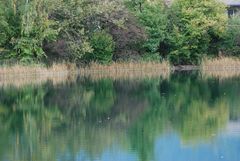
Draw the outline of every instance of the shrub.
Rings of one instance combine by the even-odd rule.
[[[117,22],[118,17],[116,18],[112,16],[112,13],[117,11],[121,9],[121,6],[118,1],[112,0],[91,1],[87,0],[56,0],[55,8],[51,14],[51,19],[59,22],[58,25],[60,32],[58,39],[61,44],[64,44],[67,49],[63,50],[61,45],[58,45],[59,43],[46,44],[47,51],[49,51],[49,55],[64,56],[69,58],[75,61],[85,61],[84,59],[88,57],[89,53],[92,53],[94,49],[92,48],[91,44],[92,34],[97,31],[106,28],[105,24],[113,24]]]
[[[226,37],[225,36],[224,41],[222,45],[222,50],[226,53],[224,54],[238,56],[240,55],[240,16],[235,16],[231,18],[230,18],[228,22],[228,25]]]
[[[214,0],[207,0],[203,1],[193,0],[177,0],[172,3],[169,17],[171,21],[172,25],[171,31],[171,35],[169,40],[171,44],[171,51],[169,55],[169,58],[172,64],[176,65],[181,64],[199,64],[203,56],[203,55],[207,53],[210,46],[210,42],[214,39],[219,39],[225,35],[226,23],[227,17],[225,11],[225,6],[221,3]]]
[[[147,53],[141,56],[141,60],[144,62],[160,62],[161,58],[159,54],[160,53]]]
[[[136,0],[134,1],[129,1],[128,3],[131,8],[134,12],[137,17],[138,17],[139,21],[144,27],[148,35],[148,38],[143,45],[146,51],[150,53],[155,53],[159,51],[159,46],[161,42],[165,41],[165,40],[168,35],[168,26],[167,13],[164,4],[162,0],[156,1],[150,1],[152,2],[141,0]]]
[[[22,1],[10,3],[10,1],[4,1],[0,0],[1,7],[0,8],[0,25],[1,23],[0,32],[1,37],[0,40],[0,47],[3,47],[6,51],[4,57],[7,58],[15,58],[21,61],[31,61],[40,59],[44,57],[45,55],[42,48],[42,44],[44,40],[51,41],[56,39],[57,31],[51,26],[54,26],[54,22],[50,21],[48,18],[48,0],[33,0],[27,3]]]
[[[98,63],[103,63],[103,64],[111,62],[112,60],[114,49],[114,44],[113,39],[111,35],[104,31],[98,31],[94,33],[93,34],[91,40],[90,38],[90,43],[93,49],[93,52],[87,54],[85,58],[87,62],[93,61],[100,62]]]

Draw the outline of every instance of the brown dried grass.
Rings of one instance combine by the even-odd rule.
[[[169,76],[170,72],[170,66],[168,62],[159,63],[155,62],[118,62],[107,65],[104,65],[96,63],[91,63],[89,66],[77,68],[75,64],[71,63],[54,63],[51,67],[47,67],[43,65],[37,64],[39,65],[32,65],[28,66],[17,64],[11,66],[7,65],[0,67],[0,86],[7,86],[11,85],[19,87],[30,84],[41,84],[47,81],[51,81],[55,84],[63,83],[69,81],[74,81],[78,75],[92,79],[96,80],[104,78],[117,79],[125,79],[148,78],[157,77],[161,76],[165,78]]]
[[[80,68],[80,75],[87,76],[93,79],[109,78],[114,79],[127,79],[146,78],[157,77],[161,76],[164,77],[168,77],[171,71],[169,62],[161,62],[163,63],[157,62],[116,62],[109,65],[103,65],[95,63],[90,64],[89,66],[84,68]]]
[[[41,64],[29,65],[30,66],[20,64],[16,64],[11,66],[7,65],[0,67],[0,86],[7,86],[12,85],[18,87],[29,84],[41,84],[47,81],[52,81],[53,84],[57,84],[65,82],[71,80],[75,77],[77,69],[76,65],[69,63],[57,63],[59,64],[54,63],[51,67],[47,67]]]
[[[201,66],[201,70],[203,75],[206,76],[216,77],[221,78],[228,78],[240,76],[240,60],[239,58],[227,57],[220,57],[218,58],[212,59],[208,59],[204,60]]]

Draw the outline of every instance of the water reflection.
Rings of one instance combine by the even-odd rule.
[[[119,80],[106,79],[94,80],[80,77],[75,81],[56,85],[49,81],[42,85],[28,85],[18,88],[12,86],[0,88],[0,160],[15,161],[24,161],[29,160],[42,161],[107,160],[140,160],[144,161],[151,160],[192,160],[225,160],[234,161],[240,160],[238,155],[240,147],[240,132],[238,127],[240,118],[240,92],[239,77],[222,80],[215,78],[203,78],[199,72],[195,73],[174,73],[168,78],[162,78]]]

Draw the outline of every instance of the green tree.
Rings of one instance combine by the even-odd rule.
[[[172,45],[170,54],[169,55],[169,59],[172,64],[199,64],[204,54],[206,54],[212,40],[221,38],[225,35],[227,15],[226,16],[225,6],[221,3],[215,0],[206,0],[202,1],[194,0],[177,0],[173,2],[173,3],[169,12],[169,17],[172,23],[171,36],[170,41]]]
[[[49,12],[48,7],[49,3],[48,0],[37,0],[27,1],[29,0],[23,1],[8,0],[6,1],[0,1],[1,4],[0,9],[0,16],[1,18],[0,23],[3,24],[0,28],[0,34],[2,35],[0,39],[0,47],[4,48],[5,53],[4,56],[6,58],[14,58],[22,61],[27,62],[35,60],[39,60],[45,56],[42,46],[44,41],[50,41],[55,40],[58,31],[53,28],[54,22],[49,19]]]
[[[228,21],[228,24],[226,37],[224,37],[224,41],[222,45],[222,49],[224,52],[224,54],[228,55],[239,56],[240,52],[240,17],[239,15],[231,17]]]
[[[134,13],[138,19],[140,24],[144,27],[148,35],[148,37],[146,41],[145,41],[143,45],[147,53],[151,54],[159,52],[159,51],[164,53],[164,51],[160,51],[160,44],[164,42],[167,38],[169,34],[168,31],[168,24],[167,9],[165,5],[163,0],[156,0],[150,1],[141,0],[137,1],[127,1],[127,4],[130,4],[130,8]],[[141,4],[141,9],[138,9],[138,5],[136,4]]]

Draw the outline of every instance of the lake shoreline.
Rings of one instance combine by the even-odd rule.
[[[5,87],[10,86],[21,87],[25,85],[40,85],[48,81],[52,82],[53,85],[58,85],[58,84],[75,82],[78,77],[84,77],[89,78],[97,81],[103,79],[109,79],[118,80],[122,79],[127,80],[132,79],[137,80],[157,78],[161,77],[164,79],[168,79],[172,73],[177,72],[183,72],[200,71],[203,78],[210,77],[218,78],[219,80],[232,78],[235,77],[240,76],[240,60],[233,60],[233,58],[220,58],[222,59],[206,60],[199,66],[186,65],[180,66],[172,66],[167,62],[161,62],[163,63],[155,62],[116,62],[108,65],[104,65],[93,63],[91,65],[83,67],[78,67],[73,63],[56,63],[49,67],[45,66],[41,64],[35,64],[27,66],[25,65],[17,64],[10,66],[4,66],[0,67],[0,87]]]
[[[236,59],[231,57],[221,57],[223,58],[207,59],[204,60],[201,65],[185,65],[171,66],[169,62],[165,61],[161,62],[152,62],[154,61],[146,62],[114,62],[110,64],[105,65],[96,63],[92,63],[88,65],[84,66],[78,66],[74,63],[67,62],[59,63],[54,63],[49,67],[45,65],[41,64],[24,65],[22,64],[4,65],[0,66],[0,80],[4,78],[12,78],[16,79],[20,77],[48,77],[61,76],[75,74],[79,74],[84,76],[93,75],[98,75],[100,74],[112,77],[127,77],[134,73],[140,73],[141,76],[148,75],[167,75],[175,71],[191,71],[198,70],[204,73],[211,73],[212,76],[214,72],[218,73],[225,72],[234,72],[238,75],[240,75],[240,59]]]

